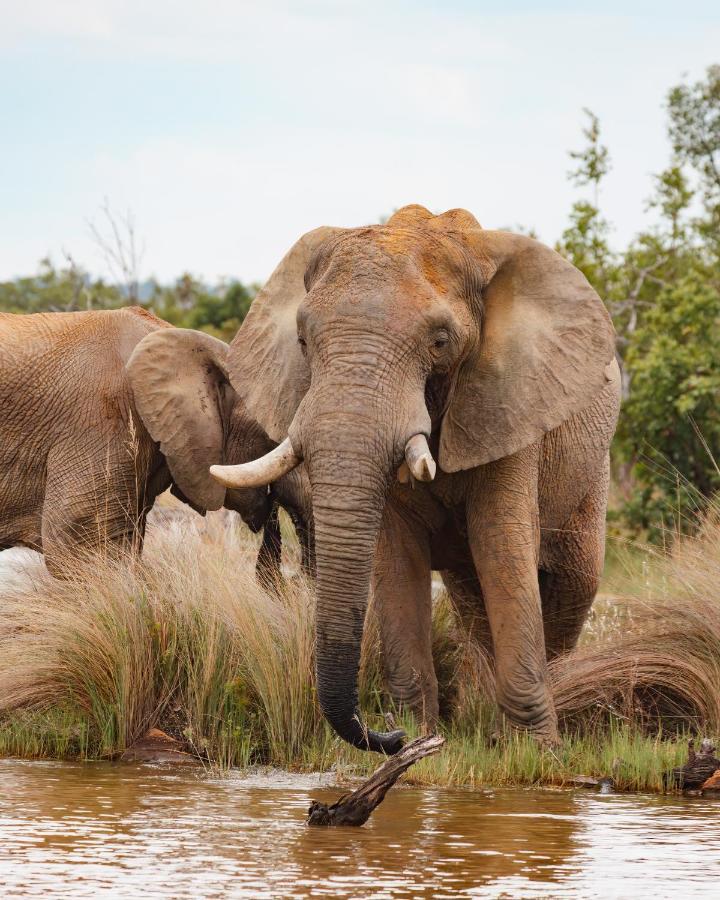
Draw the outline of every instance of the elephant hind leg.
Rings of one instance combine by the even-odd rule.
[[[482,590],[474,565],[469,560],[466,566],[457,566],[451,569],[442,569],[441,574],[455,614],[465,635],[480,646],[491,658],[493,654],[492,636]]]
[[[548,549],[541,552],[539,576],[547,658],[551,659],[575,647],[598,589],[603,570],[605,541],[605,520],[607,500],[607,471],[604,476],[588,493],[561,531],[553,533]]]
[[[423,526],[402,515],[388,501],[379,537],[373,577],[374,606],[381,638],[384,678],[388,691],[395,702],[412,710],[419,719],[432,727],[438,719],[438,688],[432,654],[431,568],[429,538]]]

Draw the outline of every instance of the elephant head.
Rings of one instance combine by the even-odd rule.
[[[253,531],[258,531],[264,524],[270,512],[271,502],[267,486],[227,489],[209,476],[209,467],[214,464],[244,462],[272,448],[273,444],[260,426],[249,416],[230,383],[227,370],[228,347],[224,342],[197,331],[167,327],[151,332],[135,348],[126,366],[137,412],[149,434],[159,445],[173,480],[172,492],[200,513],[225,506],[238,512]]]
[[[605,371],[614,354],[614,333],[606,310],[582,274],[558,254],[528,237],[482,229],[470,213],[457,209],[435,217],[420,206],[403,207],[385,225],[350,229],[319,229],[304,236],[287,255],[256,300],[230,349],[229,370],[251,413],[281,446],[268,456],[244,466],[216,467],[212,472],[223,484],[238,487],[265,483],[303,460],[309,477],[314,515],[317,576],[317,668],[319,700],[324,714],[340,736],[357,747],[394,752],[402,736],[366,730],[357,710],[357,673],[375,544],[389,487],[396,477],[433,480],[436,466],[429,445],[439,446],[438,464],[446,474],[474,468],[521,450],[588,404],[605,384]]]

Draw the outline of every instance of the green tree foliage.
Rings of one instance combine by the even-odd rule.
[[[236,280],[210,289],[186,272],[174,284],[162,286],[153,280],[141,285],[143,296],[138,302],[171,324],[205,331],[226,341],[230,341],[242,323],[257,290],[256,286],[246,286]],[[56,268],[49,259],[43,259],[36,275],[0,283],[0,312],[21,313],[71,311],[91,309],[112,309],[128,305],[128,292],[124,286],[107,284],[101,279],[93,279],[70,260],[65,267]]]
[[[206,292],[200,296],[190,315],[191,327],[202,330],[210,331],[225,340],[230,341],[246,316],[255,293],[255,288],[245,286],[240,282],[236,281],[223,288],[219,296],[210,294]]]
[[[583,271],[590,282],[603,297],[608,297],[615,272],[615,260],[609,244],[610,225],[600,212],[599,201],[602,182],[610,170],[611,164],[608,148],[601,143],[599,118],[591,111],[585,108],[584,112],[589,121],[583,132],[587,143],[584,149],[577,151],[570,151],[569,155],[577,164],[568,174],[568,178],[579,187],[590,189],[591,197],[575,201],[570,213],[570,221],[556,248]]]
[[[592,202],[586,199],[576,202],[558,248],[582,270],[607,303],[618,332],[617,352],[623,368],[623,410],[613,456],[615,478],[622,497],[622,518],[634,528],[642,528],[651,538],[660,539],[666,528],[693,528],[699,501],[720,489],[719,459],[712,458],[720,449],[720,116],[720,67],[714,66],[701,83],[674,87],[668,94],[668,128],[673,154],[669,167],[656,177],[653,195],[647,204],[657,217],[656,224],[637,235],[623,252],[613,252],[608,241],[610,229],[599,208],[600,187],[609,169],[609,153],[601,143],[598,119],[586,110],[591,124],[585,129],[586,149],[571,155],[578,167],[569,175],[576,184],[592,189]]]
[[[720,65],[713,65],[707,71],[706,78],[692,85],[682,84],[675,87],[668,93],[669,133],[674,153],[679,163],[691,169],[696,176],[703,213],[695,223],[699,234],[711,247],[716,256],[720,251]]]
[[[210,289],[186,272],[171,286],[152,285],[150,296],[145,305],[157,315],[177,326],[205,331],[227,342],[231,341],[245,317],[257,290],[256,286],[245,286],[238,280]]]
[[[65,267],[57,268],[48,257],[41,261],[36,275],[0,283],[0,312],[30,313],[37,312],[116,308],[125,304],[123,293],[116,287],[105,283],[100,279],[92,279],[69,259]]]

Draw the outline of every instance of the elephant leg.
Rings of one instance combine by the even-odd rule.
[[[467,565],[459,564],[453,568],[443,569],[441,573],[444,584],[451,601],[453,609],[465,633],[470,640],[475,641],[491,658],[493,654],[492,636],[483,594],[474,565],[469,560]]]
[[[282,541],[279,517],[279,508],[277,502],[273,502],[269,516],[263,527],[263,533],[261,545],[259,549],[256,564],[256,577],[262,584],[270,584],[279,583],[281,575]]]
[[[373,578],[374,600],[381,638],[384,676],[388,691],[398,705],[409,707],[421,721],[432,727],[438,719],[438,689],[432,655],[431,570],[429,536],[423,526],[401,515],[391,502],[387,503],[379,536]]]
[[[311,537],[311,527],[302,514],[290,506],[287,511],[294,526],[299,544],[301,557],[301,570],[306,577],[314,578],[316,575],[315,563]]]
[[[497,700],[502,709],[515,724],[528,728],[544,740],[555,742],[557,738],[557,718],[548,682],[542,611],[538,579],[539,529],[537,503],[537,448],[532,448],[489,464],[476,473],[469,490],[467,516],[469,543],[485,601],[495,654]]]
[[[604,561],[608,468],[607,464],[603,476],[590,490],[561,531],[552,533],[548,541],[548,547],[541,550],[539,577],[544,624],[546,650],[548,660],[575,647],[600,583]]]

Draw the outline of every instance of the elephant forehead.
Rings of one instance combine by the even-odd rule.
[[[326,274],[326,283],[332,283],[334,288],[373,284],[378,287],[385,285],[405,288],[411,292],[420,290],[420,297],[426,294],[429,300],[434,292],[444,296],[450,291],[454,277],[468,266],[462,246],[449,236],[426,228],[384,227],[363,228],[346,234],[334,249]]]

